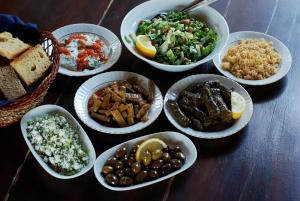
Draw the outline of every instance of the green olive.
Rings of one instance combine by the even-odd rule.
[[[131,169],[133,173],[137,174],[141,171],[142,167],[140,163],[141,162],[136,162],[132,164]]]
[[[161,158],[163,153],[162,150],[158,149],[157,149],[153,151],[152,154],[152,158],[153,160],[157,160]]]
[[[148,150],[144,153],[144,157],[142,159],[143,164],[146,166],[148,166],[151,162],[151,158],[152,158],[151,154]]]
[[[171,160],[171,156],[168,152],[164,152],[162,155],[162,159],[166,162],[169,162]]]
[[[185,155],[181,152],[177,152],[174,156],[176,158],[180,160],[181,160],[182,163],[184,163],[186,158],[185,159]]]
[[[102,172],[102,173],[106,175],[112,172],[113,172],[114,168],[112,166],[106,165],[104,167],[103,165]]]

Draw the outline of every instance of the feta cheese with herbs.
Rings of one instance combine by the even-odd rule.
[[[65,117],[58,114],[47,114],[42,116],[32,119],[28,122],[27,133],[27,137],[36,151],[38,152],[43,160],[56,171],[64,175],[72,175],[78,173],[81,169],[87,165],[89,161],[89,157],[87,151],[83,146],[80,140],[78,131],[71,126]]]

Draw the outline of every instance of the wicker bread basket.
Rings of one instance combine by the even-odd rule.
[[[40,31],[40,37],[38,41],[40,43],[52,62],[52,64],[49,69],[49,72],[32,92],[26,95],[7,105],[0,107],[0,127],[5,127],[14,123],[18,122],[23,116],[27,112],[31,109],[42,103],[45,96],[51,84],[55,78],[57,74],[59,65],[59,57],[58,42],[50,32],[44,31]]]

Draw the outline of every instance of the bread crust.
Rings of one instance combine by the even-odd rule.
[[[37,46],[31,48],[13,60],[10,64],[14,69],[22,80],[26,85],[26,86],[30,86],[42,77],[48,69],[51,64],[51,62],[47,55],[40,44],[35,45]]]
[[[2,92],[6,99],[15,99],[20,97],[26,94],[27,93],[22,84],[20,80],[15,72],[11,66],[1,66],[0,69],[0,91]]]
[[[4,32],[0,33],[0,55],[8,59],[12,59],[26,50],[31,47],[31,46],[25,43],[19,39],[17,38],[13,38],[12,34],[8,32]]]

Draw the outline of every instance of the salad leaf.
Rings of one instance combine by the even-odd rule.
[[[136,34],[139,35],[147,35],[157,50],[157,54],[154,58],[155,61],[162,63],[174,65],[194,63],[202,59],[211,53],[215,47],[218,40],[218,36],[216,32],[205,23],[200,21],[195,17],[191,16],[189,13],[176,11],[169,11],[171,12],[163,13],[150,20],[143,20],[139,25]]]

